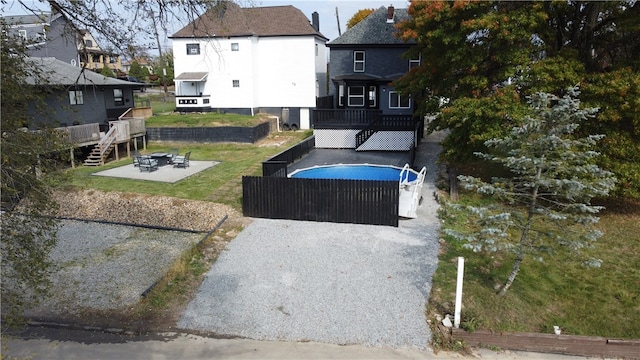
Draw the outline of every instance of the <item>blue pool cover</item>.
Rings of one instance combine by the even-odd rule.
[[[400,173],[402,169],[396,167],[388,166],[360,165],[332,165],[330,166],[322,166],[298,170],[289,175],[292,178],[324,179],[367,180],[399,181]],[[412,181],[416,180],[417,176],[413,171],[408,171],[408,181]]]

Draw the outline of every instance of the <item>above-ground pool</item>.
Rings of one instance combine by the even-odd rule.
[[[300,169],[292,172],[288,177],[295,178],[322,179],[368,180],[400,181],[400,175],[403,169],[398,167],[386,165],[352,164],[335,164],[337,165],[315,166],[310,168]],[[406,181],[411,182],[417,179],[418,174],[413,171],[406,171]]]

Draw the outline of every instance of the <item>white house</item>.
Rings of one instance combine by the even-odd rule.
[[[310,128],[311,112],[316,106],[316,97],[327,96],[327,51],[325,45],[328,39],[319,32],[318,13],[312,13],[313,23],[298,9],[292,6],[279,6],[242,8],[232,2],[222,2],[172,36],[173,46],[177,111],[186,112],[220,111],[244,114],[267,113],[278,116],[293,128]]]

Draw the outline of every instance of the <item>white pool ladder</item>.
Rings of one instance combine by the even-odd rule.
[[[399,216],[406,218],[416,218],[417,216],[416,211],[419,204],[422,192],[422,187],[426,174],[426,167],[423,167],[419,173],[410,168],[410,167],[407,163],[400,172],[399,191]],[[411,173],[416,174],[416,180],[412,181],[409,181],[409,174]]]

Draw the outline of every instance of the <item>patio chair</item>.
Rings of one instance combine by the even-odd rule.
[[[135,151],[136,152],[132,152],[133,164],[134,167],[138,167],[139,165],[138,157],[142,156],[141,155],[139,152]]]
[[[173,162],[174,167],[180,167],[185,168],[189,167],[189,160],[191,152],[190,151],[186,153],[185,156],[176,156],[176,157]]]
[[[179,153],[179,149],[177,148],[173,148],[168,150],[169,157],[168,162],[169,164],[173,164],[175,159],[178,155]]]
[[[158,170],[158,164],[157,160],[149,158],[150,157],[139,156],[138,159],[139,166],[138,166],[141,172],[146,171],[151,172],[157,170]]]

